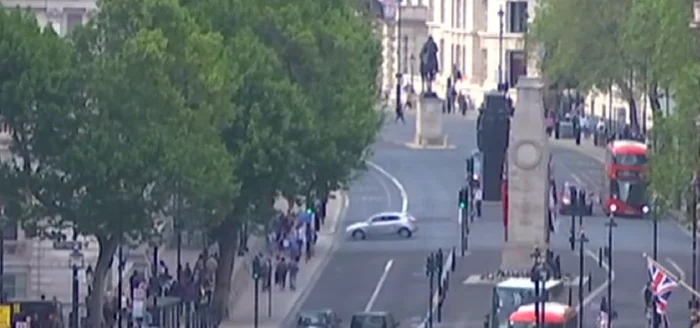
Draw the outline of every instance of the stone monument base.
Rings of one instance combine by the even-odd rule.
[[[530,244],[526,244],[506,243],[503,249],[501,267],[502,270],[510,270],[517,271],[530,270],[533,266],[534,261],[531,255],[535,248]],[[546,253],[546,245],[540,246],[539,247],[543,254]]]
[[[416,104],[417,115],[416,118],[416,131],[413,143],[406,144],[412,148],[448,148],[447,139],[443,131],[442,111],[443,101],[433,92],[421,94]]]

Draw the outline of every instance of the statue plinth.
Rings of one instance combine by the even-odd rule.
[[[550,154],[544,114],[543,93],[544,84],[537,78],[520,77],[517,87],[517,100],[510,126],[509,147],[507,151],[508,193],[508,233],[509,239],[506,243],[502,260],[502,268],[517,270],[528,269],[533,265],[529,255],[535,247],[545,250],[549,242],[549,219],[548,215],[549,191],[549,160]]]
[[[414,141],[417,146],[424,147],[446,147],[446,139],[443,132],[442,109],[442,100],[433,92],[426,92],[421,94],[417,103],[416,132]]]

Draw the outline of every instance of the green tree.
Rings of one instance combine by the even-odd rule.
[[[12,152],[21,159],[20,164],[7,163],[2,167],[3,197],[10,202],[13,216],[22,219],[25,226],[39,230],[68,224],[81,234],[96,236],[100,248],[93,281],[93,294],[89,305],[91,313],[102,313],[104,278],[124,232],[140,240],[154,232],[154,218],[161,216],[171,203],[174,185],[178,185],[191,206],[206,206],[212,226],[227,213],[237,185],[232,175],[234,160],[221,141],[219,128],[229,120],[227,111],[223,112],[216,106],[227,99],[228,80],[206,64],[218,64],[225,52],[217,37],[199,32],[196,24],[189,24],[183,38],[171,41],[167,36],[168,28],[181,28],[184,20],[172,15],[163,20],[154,19],[160,14],[177,12],[177,1],[162,0],[144,1],[104,1],[102,10],[91,26],[79,32],[75,40],[76,50],[74,55],[69,44],[48,32],[36,37],[9,34],[20,42],[44,42],[45,48],[37,47],[43,56],[2,56],[16,62],[2,66],[15,69],[17,78],[3,85],[21,91],[35,84],[22,98],[5,100],[0,107],[13,109],[2,113],[14,130]],[[130,16],[127,24],[118,29],[119,16],[127,8],[145,16]],[[25,18],[22,28],[39,31],[35,23]],[[101,315],[91,316],[91,326],[100,326]],[[52,58],[43,64],[53,68],[41,72],[42,58]],[[190,73],[186,84],[179,73],[183,71]],[[137,24],[150,19],[149,24]]]
[[[544,47],[544,55],[540,67],[546,78],[551,80],[572,79],[578,82],[578,88],[585,92],[592,89],[607,90],[613,85],[617,86],[629,106],[629,118],[633,128],[638,128],[637,107],[635,95],[635,65],[638,61],[636,55],[621,47],[624,35],[624,19],[632,5],[632,0],[625,0],[610,2],[603,0],[580,1],[568,0],[545,0],[540,3],[533,25],[532,37]]]
[[[234,210],[216,232],[215,236],[221,250],[214,301],[218,309],[225,314],[230,286],[230,276],[236,250],[236,234],[242,223],[267,224],[273,197],[280,193],[292,198],[296,195],[323,194],[348,182],[354,170],[361,169],[367,146],[373,142],[379,127],[379,114],[374,111],[376,88],[375,84],[379,61],[379,46],[363,16],[355,16],[350,1],[333,1],[322,3],[301,0],[289,1],[266,0],[254,2],[235,0],[186,1],[201,23],[224,36],[226,45],[237,54],[231,58],[235,66],[245,68],[240,75],[241,87],[233,96],[233,103],[243,112],[224,134],[230,152],[238,155],[240,159],[235,175],[241,178],[241,193],[234,201]]]
[[[221,224],[210,232],[217,242],[220,249],[213,305],[218,313],[227,316],[232,272],[238,245],[238,234],[244,223],[252,228],[266,225],[273,214],[272,209],[275,198],[281,190],[289,189],[296,182],[295,171],[299,167],[305,140],[310,138],[315,124],[307,99],[295,85],[285,76],[286,69],[275,51],[264,44],[247,21],[264,9],[254,2],[238,1],[209,0],[186,3],[202,25],[223,35],[225,45],[231,54],[231,66],[241,69],[236,76],[239,87],[231,95],[229,109],[236,112],[235,118],[223,131],[223,139],[230,153],[237,158],[233,173],[240,181],[240,194],[232,200],[233,207]]]

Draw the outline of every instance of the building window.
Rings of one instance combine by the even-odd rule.
[[[435,10],[434,1],[436,0],[429,0],[429,11],[430,15],[429,20],[432,22],[436,21],[435,20]]]
[[[66,31],[67,35],[69,35],[78,27],[82,25],[83,19],[83,14],[81,13],[70,12],[66,14],[66,25],[67,29]]]
[[[461,70],[463,75],[463,78],[466,78],[464,77],[467,71],[467,62],[466,51],[466,47],[464,46],[462,46],[462,66]]]
[[[456,27],[458,28],[462,28],[462,1],[460,0],[456,0],[456,23]]]
[[[461,14],[462,18],[461,19],[463,27],[464,28],[466,29],[467,27],[467,0],[462,0],[462,9]]]
[[[508,21],[507,32],[512,33],[524,33],[527,28],[527,11],[528,7],[526,1],[509,1],[507,10],[508,12]]]
[[[440,57],[439,64],[443,66],[440,67],[445,67],[446,62],[445,61],[445,56],[446,58],[445,52],[446,54],[445,48],[445,44],[444,39],[440,39],[439,47],[439,51]]]
[[[440,23],[445,23],[446,21],[446,17],[445,19],[446,14],[445,1],[447,0],[440,0]]]
[[[455,46],[455,57],[453,58],[453,62],[455,66],[458,70],[460,66],[461,68],[461,47],[462,46],[459,45]]]
[[[508,82],[511,87],[516,86],[519,78],[523,76],[527,75],[527,68],[525,62],[525,53],[520,50],[516,51],[509,51],[507,55],[508,71]]]

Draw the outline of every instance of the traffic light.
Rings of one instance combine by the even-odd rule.
[[[458,200],[459,208],[462,209],[466,209],[468,208],[469,194],[467,187],[462,187],[459,192]]]
[[[426,264],[426,276],[430,277],[430,275],[434,273],[434,272],[436,263],[433,252],[427,257]]]
[[[470,157],[466,159],[466,169],[470,180],[474,173],[474,158],[472,157]]]

